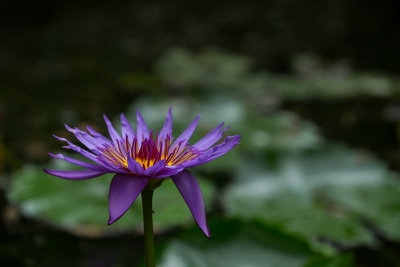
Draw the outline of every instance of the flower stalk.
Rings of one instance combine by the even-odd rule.
[[[146,267],[155,267],[155,249],[154,242],[153,221],[153,217],[152,219],[153,213],[152,206],[153,190],[149,189],[146,189],[141,192],[143,212],[144,234],[145,253],[146,261]]]

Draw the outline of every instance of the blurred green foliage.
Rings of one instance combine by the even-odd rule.
[[[83,227],[88,228],[93,227],[102,232],[108,232],[131,229],[142,230],[142,214],[141,197],[137,199],[131,209],[117,222],[112,226],[107,226],[108,214],[108,190],[112,175],[108,174],[98,179],[75,181],[64,180],[49,176],[40,168],[28,165],[14,174],[9,195],[11,201],[18,204],[23,212],[28,216],[42,219],[59,226],[65,227],[71,231],[78,230]],[[176,188],[171,181],[165,181],[154,197],[154,226],[157,231],[162,231],[168,227],[186,223],[192,219],[191,214]],[[200,185],[206,200],[206,206],[210,206],[214,198],[215,190],[212,184],[204,179],[200,179]],[[71,165],[60,160],[53,160],[47,167],[51,169],[71,169]]]
[[[353,71],[347,62],[325,63],[316,57],[302,56],[293,60],[293,74],[276,74],[254,69],[250,59],[213,49],[194,54],[180,47],[167,53],[155,64],[155,73],[123,72],[118,76],[117,83],[125,92],[136,93],[140,87],[149,87],[150,91],[135,100],[124,113],[134,123],[136,108],[140,109],[150,128],[160,129],[169,106],[173,107],[175,137],[179,134],[198,113],[203,115],[191,142],[200,138],[222,121],[231,126],[226,135],[242,134],[241,144],[225,156],[194,170],[205,196],[213,240],[205,240],[197,228],[183,230],[177,227],[193,222],[190,213],[173,184],[168,180],[155,192],[154,211],[154,224],[160,234],[175,228],[178,236],[169,236],[159,260],[162,267],[207,266],[268,266],[339,267],[354,266],[352,250],[360,247],[379,248],[382,237],[399,243],[400,211],[400,183],[396,174],[392,173],[385,164],[367,152],[354,149],[323,139],[317,126],[293,113],[279,108],[283,100],[297,101],[307,99],[342,99],[361,95],[387,97],[398,94],[400,87],[398,78],[378,73],[360,73]],[[74,233],[82,227],[93,227],[101,232],[122,231],[134,228],[141,231],[141,206],[139,198],[128,213],[112,226],[105,228],[107,217],[107,196],[110,176],[86,181],[66,181],[45,174],[39,166],[27,165],[12,174],[8,194],[9,199],[20,208],[23,214],[64,228]],[[46,167],[57,169],[71,169],[70,165],[53,160]],[[113,123],[119,124],[117,116]]]
[[[199,53],[191,53],[187,50],[181,48],[170,51],[158,62],[157,69],[163,81],[168,85],[177,90],[207,90],[211,91],[218,90],[227,91],[251,97],[267,94],[280,99],[312,99],[316,98],[329,99],[344,98],[359,95],[380,96],[388,96],[400,93],[400,82],[398,78],[380,73],[358,73],[353,71],[350,64],[346,61],[326,62],[313,55],[302,55],[294,58],[292,64],[293,74],[272,74],[267,71],[260,70],[254,71],[250,58],[226,53],[216,50],[205,50]]]
[[[195,231],[187,231],[172,240],[163,255],[160,261],[160,266],[165,267],[202,266],[229,267],[239,267],[243,266],[254,267],[268,267],[283,266],[287,267],[304,266],[304,267],[311,266],[328,266],[349,267],[353,266],[351,258],[341,262],[337,261],[344,256],[339,255],[335,258],[322,256],[312,252],[304,241],[295,237],[285,234],[274,228],[268,228],[256,223],[245,223],[234,220],[210,220],[210,226],[218,232],[218,235],[210,240],[204,239],[199,239]]]
[[[357,212],[345,201],[348,197],[353,200],[357,199],[364,209],[375,216],[382,212],[382,204],[388,200],[377,195],[367,193],[357,198],[355,193],[362,188],[385,188],[386,183],[392,183],[395,188],[399,188],[400,183],[392,177],[383,164],[367,155],[340,147],[332,146],[327,146],[317,150],[283,158],[276,169],[265,169],[259,164],[247,164],[247,168],[237,172],[237,181],[228,187],[224,198],[224,202],[228,212],[232,216],[243,218],[259,219],[265,223],[275,225],[289,232],[304,237],[317,250],[329,252],[329,248],[348,248],[363,245],[373,245],[377,242],[365,221],[368,217],[361,212]],[[380,219],[369,219],[378,228],[386,228],[387,224],[381,224]],[[400,203],[400,195],[388,192],[385,193],[390,194],[393,203]],[[337,199],[330,195],[337,192]],[[398,229],[393,223],[393,230]]]

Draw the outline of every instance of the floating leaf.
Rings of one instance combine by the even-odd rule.
[[[318,256],[314,258],[313,258],[305,265],[302,267],[349,267],[354,266],[352,254],[344,254],[342,255],[338,255],[334,257],[328,257]]]
[[[375,231],[378,231],[387,238],[392,240],[399,241],[400,237],[399,229],[400,227],[400,180],[388,178],[380,183],[368,183],[355,185],[347,187],[338,186],[332,187],[329,191],[323,192],[326,194],[336,202],[341,207],[349,210],[356,214],[370,227],[374,228]]]
[[[96,179],[73,181],[56,178],[48,175],[40,168],[31,165],[27,165],[12,175],[12,183],[8,191],[8,196],[14,203],[20,207],[22,212],[28,216],[49,221],[54,224],[71,229],[78,227],[98,227],[104,230],[141,228],[141,198],[139,197],[127,214],[114,224],[107,227],[108,213],[108,193],[111,175],[105,175]],[[160,230],[187,222],[193,223],[193,219],[191,214],[178,191],[170,180],[167,180],[155,191],[153,205],[155,212],[154,219],[155,227]],[[211,183],[202,179],[198,179],[208,207],[212,201],[215,190]],[[55,160],[49,165],[50,169],[68,169],[72,166],[64,162]]]
[[[342,198],[350,201],[354,191],[349,189],[363,185],[378,186],[385,182],[390,174],[383,164],[366,154],[355,152],[344,148],[328,146],[312,153],[305,153],[287,157],[280,163],[276,171],[264,170],[265,166],[257,166],[254,162],[247,165],[246,169],[237,172],[237,181],[228,188],[224,197],[223,202],[229,215],[249,219],[259,218],[266,223],[276,225],[289,232],[306,238],[314,248],[321,251],[330,252],[330,247],[351,247],[363,244],[370,245],[375,243],[373,234],[365,225],[360,211],[357,215],[355,208],[343,201],[343,203],[330,196],[329,192],[336,188]],[[365,195],[364,198],[359,197],[358,207],[366,209],[370,200]],[[395,196],[395,192],[385,191],[390,195],[389,199]],[[393,206],[396,201],[391,201]],[[379,223],[378,218],[374,222]]]
[[[287,235],[274,228],[268,228],[255,223],[241,223],[237,221],[232,221],[222,220],[216,221],[210,220],[210,229],[215,233],[212,239],[200,238],[196,230],[188,231],[169,243],[160,260],[159,267],[204,267],[208,266],[219,267],[274,267],[278,266],[293,267],[302,266],[311,259],[317,257],[309,248],[306,243],[292,236]],[[333,265],[338,267],[343,265]],[[312,265],[315,266],[323,266],[321,265]]]
[[[321,62],[318,58],[308,55],[302,55],[294,59],[293,65],[295,74],[286,75],[278,74],[272,74],[267,71],[251,71],[252,62],[248,58],[216,50],[205,50],[196,54],[181,48],[169,50],[156,64],[159,76],[169,86],[183,90],[200,90],[207,92],[219,90],[226,93],[239,95],[247,100],[262,106],[264,103],[257,101],[261,98],[277,103],[280,98],[300,100],[309,99],[332,99],[353,97],[357,95],[384,96],[389,96],[398,92],[397,78],[380,73],[374,73],[356,72],[350,68],[349,64],[340,61],[329,64]]]

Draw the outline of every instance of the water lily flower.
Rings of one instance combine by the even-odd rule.
[[[164,179],[171,178],[185,201],[197,223],[206,236],[210,237],[210,232],[207,224],[204,200],[198,182],[188,169],[208,162],[221,156],[237,145],[241,137],[237,135],[226,137],[222,143],[215,145],[222,137],[224,133],[229,127],[223,129],[223,122],[193,145],[189,145],[189,141],[200,119],[200,115],[194,119],[183,133],[176,138],[172,138],[172,129],[173,121],[170,107],[166,117],[165,122],[160,132],[156,133],[149,129],[138,109],[137,114],[137,128],[136,132],[125,116],[121,113],[121,134],[117,132],[108,118],[104,114],[104,118],[111,139],[107,138],[90,127],[85,131],[65,125],[66,129],[72,133],[87,149],[82,148],[65,139],[56,136],[54,137],[68,144],[62,148],[70,149],[79,153],[94,163],[89,163],[60,154],[56,155],[50,154],[53,158],[62,159],[72,164],[85,168],[81,170],[43,170],[49,174],[66,179],[77,180],[94,178],[107,173],[115,173],[110,185],[109,194],[109,220],[107,224],[111,224],[120,218],[129,208],[145,188],[153,188],[160,184]]]

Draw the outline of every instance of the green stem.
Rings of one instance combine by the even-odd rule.
[[[144,189],[141,194],[142,198],[143,213],[144,231],[145,250],[146,256],[146,267],[155,267],[155,251],[154,242],[153,223],[152,212],[153,214],[152,207],[152,203],[153,191],[148,189]]]

